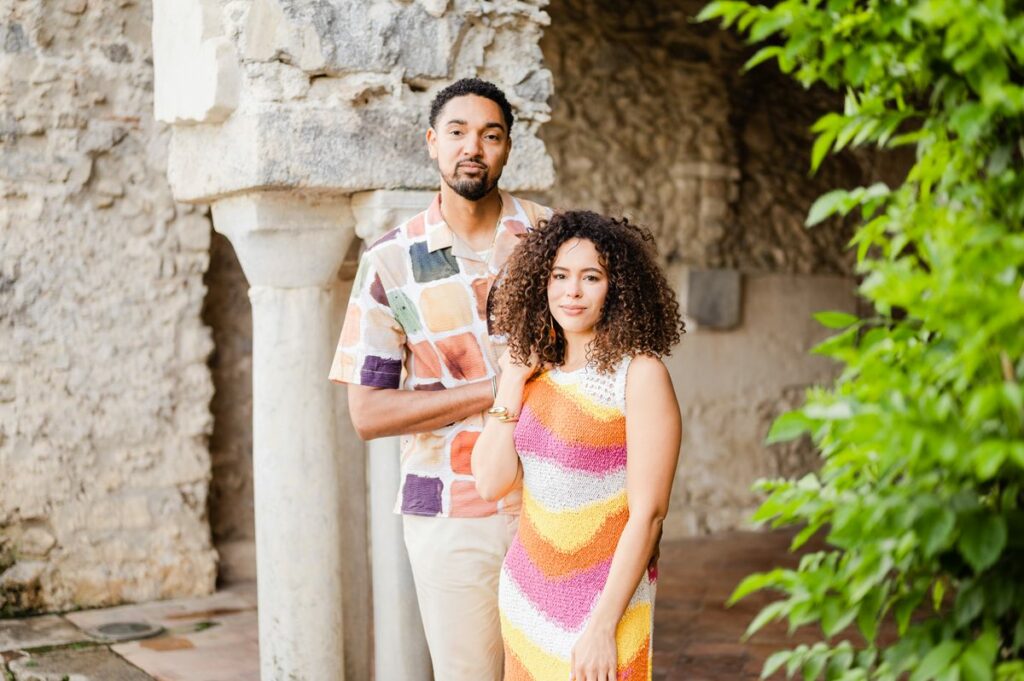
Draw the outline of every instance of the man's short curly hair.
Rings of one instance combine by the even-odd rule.
[[[496,103],[502,111],[507,128],[506,133],[510,135],[514,120],[512,109],[503,91],[491,82],[476,78],[463,78],[446,87],[437,93],[431,104],[429,123],[431,127],[435,127],[438,117],[446,104],[453,98],[469,95],[474,95],[489,99]]]
[[[569,239],[586,239],[594,244],[608,276],[608,289],[594,341],[588,349],[588,360],[600,371],[611,371],[623,357],[645,354],[661,357],[667,355],[685,331],[676,296],[656,260],[653,235],[647,230],[624,219],[611,218],[589,211],[558,212],[546,223],[524,236],[510,258],[505,275],[495,294],[493,331],[507,337],[510,355],[518,362],[526,363],[534,352],[542,362],[557,365],[564,364],[566,343],[562,330],[550,314],[547,289],[557,250]]]

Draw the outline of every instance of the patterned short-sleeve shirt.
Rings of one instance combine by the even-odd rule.
[[[549,209],[501,191],[502,211],[490,254],[480,255],[450,230],[441,215],[439,193],[429,208],[376,240],[362,256],[330,375],[331,381],[383,388],[440,391],[494,377],[504,345],[488,331],[488,305],[493,286],[521,235],[551,214]],[[477,494],[470,466],[472,448],[483,427],[482,413],[430,432],[401,437],[401,486],[395,512],[428,516],[479,517],[519,511],[520,493],[517,489],[498,502],[487,502]]]

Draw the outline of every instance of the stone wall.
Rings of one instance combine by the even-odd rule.
[[[0,225],[0,612],[62,608],[206,593],[213,588],[216,562],[207,521],[211,380],[206,361],[213,343],[199,316],[205,292],[202,277],[209,263],[210,222],[202,211],[173,202],[166,180],[168,134],[154,122],[149,2],[140,1],[34,0],[7,4],[0,11],[0,101],[0,170],[3,210]]]
[[[696,328],[687,333],[680,347],[667,362],[680,400],[684,433],[670,513],[665,524],[665,536],[670,539],[747,527],[761,496],[750,489],[756,479],[794,476],[799,477],[817,466],[817,454],[807,439],[766,447],[762,445],[775,416],[802,403],[805,386],[829,382],[837,369],[828,358],[809,354],[812,347],[831,333],[812,319],[812,313],[825,309],[857,312],[853,281],[843,276],[774,274],[746,274],[742,289],[742,319],[737,329],[722,331]]]
[[[809,125],[834,99],[825,93],[807,93],[768,64],[745,76],[739,70],[750,53],[730,33],[691,21],[705,2],[650,0],[623,3],[612,0],[553,0],[547,9],[552,19],[540,44],[554,80],[551,119],[540,132],[555,162],[556,182],[548,196],[557,207],[583,206],[629,217],[656,231],[664,259],[701,267],[730,267],[744,270],[803,273],[849,273],[851,263],[843,248],[849,232],[841,225],[828,225],[809,232],[802,223],[812,200],[828,189],[862,181],[864,161],[849,157],[827,164],[817,176],[808,179]]]

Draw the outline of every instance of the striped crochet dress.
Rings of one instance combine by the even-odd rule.
[[[505,654],[505,681],[568,681],[571,651],[585,627],[607,580],[612,557],[628,517],[626,486],[625,384],[629,362],[626,358],[612,374],[602,374],[588,367],[571,373],[552,368],[527,384],[522,412],[515,433],[515,443],[524,467],[524,496],[518,533],[505,559],[500,577],[499,602]],[[618,626],[616,636],[619,680],[648,681],[651,677],[651,642],[655,573],[645,572]]]

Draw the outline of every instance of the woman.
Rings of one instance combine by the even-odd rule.
[[[502,567],[499,592],[506,681],[601,681],[650,679],[655,570],[650,563],[668,507],[681,436],[680,414],[669,375],[660,359],[679,341],[683,326],[673,292],[656,263],[651,233],[631,224],[584,211],[555,214],[548,224],[526,235],[509,261],[507,273],[495,296],[495,330],[508,337],[508,350],[501,360],[502,373],[493,408],[471,455],[478,492],[486,499],[501,498],[523,478],[523,506],[519,529]]]

